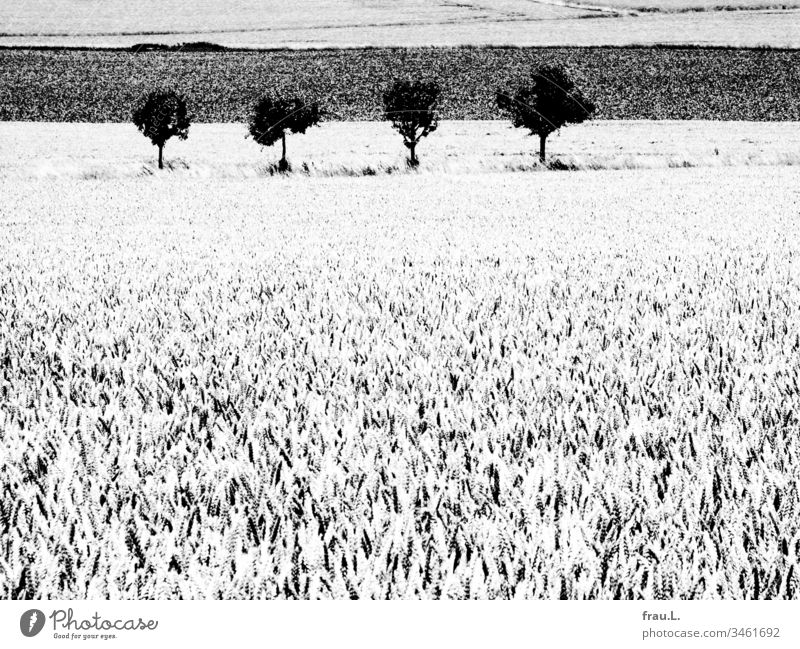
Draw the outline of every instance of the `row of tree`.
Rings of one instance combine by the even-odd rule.
[[[531,76],[531,81],[511,92],[499,90],[496,95],[497,106],[509,116],[514,127],[525,128],[539,138],[539,158],[544,163],[547,137],[565,125],[580,123],[590,118],[595,110],[595,105],[584,96],[567,73],[559,67],[545,66],[537,69]],[[434,81],[398,80],[383,95],[384,110],[383,116],[403,138],[403,142],[409,153],[408,164],[414,168],[419,164],[416,148],[420,140],[436,130],[439,122],[441,88]],[[289,171],[286,147],[286,133],[302,134],[325,118],[325,111],[318,100],[308,101],[299,97],[281,97],[271,92],[259,100],[253,108],[249,124],[249,135],[261,146],[271,146],[280,141],[283,148],[278,170]],[[133,123],[158,149],[158,166],[163,169],[163,150],[167,141],[173,137],[186,140],[191,121],[185,98],[173,90],[157,90],[148,94],[133,112]]]

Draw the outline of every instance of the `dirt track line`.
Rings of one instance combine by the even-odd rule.
[[[640,12],[634,9],[622,9],[605,6],[571,2],[563,0],[528,0],[530,3],[562,7],[579,10],[593,11],[613,16],[639,16]]]

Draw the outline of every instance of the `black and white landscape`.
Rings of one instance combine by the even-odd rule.
[[[309,2],[304,14],[273,2],[199,3],[200,13],[129,12],[116,0],[80,14],[74,0],[55,1],[49,13],[33,0],[20,12],[0,10],[0,147],[0,594],[5,598],[262,598],[797,599],[800,580],[800,54],[780,38],[798,19],[796,3],[753,2],[738,12],[718,1],[468,2]],[[544,34],[558,22],[559,48],[397,48],[411,24],[454,39],[413,45],[531,45],[521,34]],[[657,46],[689,12],[714,25],[715,48]],[[637,48],[573,47],[593,28],[593,45],[607,45],[603,25],[642,19],[662,32],[613,27]],[[740,42],[747,21],[770,25],[765,42]],[[319,44],[361,44],[372,32],[378,49],[306,49]],[[291,43],[299,50],[246,51],[232,47]]]

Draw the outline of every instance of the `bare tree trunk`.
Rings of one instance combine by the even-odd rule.
[[[546,156],[545,157],[546,141],[546,135],[540,134],[539,139],[540,139],[539,154],[540,163],[544,164]]]
[[[410,166],[414,167],[418,166],[419,162],[415,151],[417,142],[409,142],[410,158]]]
[[[158,163],[159,169],[163,169],[163,145],[159,145],[158,149],[159,151],[158,159]]]
[[[287,155],[286,148],[286,136],[285,131],[282,134],[282,157],[279,164],[279,171],[288,171],[288,164],[286,156]]]

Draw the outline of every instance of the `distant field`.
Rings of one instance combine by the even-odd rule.
[[[335,120],[369,120],[379,117],[382,90],[394,76],[408,74],[436,77],[444,86],[443,113],[447,119],[491,119],[500,117],[493,103],[496,88],[523,80],[537,64],[554,61],[569,68],[599,107],[599,119],[800,120],[800,51],[577,48],[526,49],[518,48],[428,48],[351,50],[200,53],[130,53],[114,51],[0,51],[0,121],[128,121],[132,105],[142,93],[156,85],[174,85],[187,93],[198,122],[245,122],[254,99],[269,87],[321,98]]]
[[[527,0],[493,0],[478,2],[450,2],[443,0],[305,0],[290,2],[279,0],[195,0],[189,5],[183,0],[140,0],[135,3],[123,0],[28,0],[21,5],[5,4],[0,10],[0,29],[3,33],[89,35],[112,35],[190,32],[200,34],[207,32],[276,31],[296,29],[340,29],[352,27],[435,24],[455,24],[507,19],[553,19],[591,13],[590,9],[565,7],[560,3],[538,2]]]
[[[635,11],[667,13],[704,11],[709,12],[719,12],[742,11],[746,12],[776,10],[788,10],[800,8],[800,0],[572,0],[568,3],[573,6],[602,7],[612,10],[624,11],[629,10]]]
[[[454,2],[447,0],[304,0],[288,3],[280,0],[195,0],[189,5],[183,0],[140,0],[134,4],[126,0],[25,0],[17,3],[4,3],[0,10],[0,33],[31,35],[119,35],[222,32],[271,31],[302,29],[327,29],[436,24],[447,25],[481,23],[570,19],[590,15],[641,10],[668,13],[690,10],[720,11],[733,10],[791,9],[800,7],[800,0],[488,0]]]
[[[462,45],[613,45],[670,43],[750,46],[767,45],[787,47],[800,44],[796,13],[752,11],[772,7],[798,8],[800,0],[513,0],[307,0],[286,3],[279,0],[198,0],[188,4],[182,0],[37,0],[0,5],[0,45],[36,45],[127,46],[141,41],[174,43],[204,40],[235,46],[258,47],[312,47]]]

